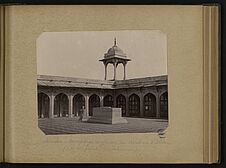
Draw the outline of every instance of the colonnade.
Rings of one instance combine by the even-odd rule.
[[[155,95],[149,92],[145,94],[141,95],[134,93],[127,95],[120,94],[116,95],[108,94],[104,96],[96,94],[88,95],[80,94],[80,93],[73,95],[68,95],[64,93],[60,93],[56,94],[57,95],[42,92],[38,93],[38,117],[41,118],[70,117],[68,118],[79,116],[82,108],[88,116],[92,116],[92,111],[93,107],[103,107],[101,106],[117,107],[122,109],[122,116],[133,117],[156,118],[168,118],[168,95],[167,91],[157,95]]]

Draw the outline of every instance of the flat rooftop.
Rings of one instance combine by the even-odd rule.
[[[142,78],[138,78],[122,80],[114,80],[116,81],[108,80],[102,80],[88,79],[78,78],[68,77],[56,76],[42,75],[38,75],[37,82],[38,86],[60,87],[90,88],[109,89],[119,89],[128,88],[139,87],[158,86],[167,85],[167,75],[148,77]]]

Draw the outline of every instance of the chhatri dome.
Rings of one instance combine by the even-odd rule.
[[[123,51],[123,50],[118,47],[116,41],[116,37],[114,40],[114,45],[109,49],[108,49],[107,53],[104,54],[104,58],[98,61],[104,62],[103,63],[105,67],[105,75],[104,79],[107,80],[107,65],[109,64],[113,64],[114,68],[114,75],[113,80],[116,80],[116,69],[118,65],[119,64],[123,64],[124,70],[124,76],[123,78],[125,81],[126,77],[126,65],[128,61],[131,61],[131,59],[127,58],[127,56]]]
[[[104,54],[104,58],[108,58],[113,56],[126,57],[126,55],[123,51],[123,50],[118,47],[116,43],[116,37],[114,40],[114,45],[109,49],[108,49],[107,53]]]

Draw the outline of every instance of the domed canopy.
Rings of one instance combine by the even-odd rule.
[[[106,81],[107,77],[107,65],[109,64],[113,64],[114,68],[114,76],[113,80],[116,80],[116,69],[118,65],[119,64],[123,64],[124,68],[124,79],[123,77],[124,81],[126,77],[126,72],[125,68],[128,61],[131,61],[131,59],[127,58],[126,54],[116,45],[116,37],[114,40],[114,45],[109,49],[108,49],[107,53],[104,54],[104,58],[98,61],[104,62],[103,63],[105,66],[105,78],[104,78]]]
[[[117,56],[126,57],[126,54],[123,52],[124,51],[117,46],[115,44],[112,48],[108,49],[107,53],[104,54],[104,56],[105,58],[113,56]]]
[[[107,53],[104,54],[104,58],[98,61],[101,61],[105,63],[111,63],[115,62],[116,59],[118,63],[125,63],[129,61],[131,61],[131,59],[127,58],[127,56],[123,51],[123,50],[118,47],[116,43],[116,37],[114,40],[114,45],[110,48],[108,49]]]
[[[119,48],[116,44],[116,37],[114,40],[114,46],[113,46],[109,49],[108,49],[107,53],[104,54],[104,58],[108,58],[113,56],[117,56],[126,58],[126,54],[124,53],[122,49]]]

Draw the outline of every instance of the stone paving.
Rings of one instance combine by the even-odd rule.
[[[129,123],[125,124],[117,124],[113,125],[109,124],[89,123],[80,121],[76,118],[65,118],[43,119],[39,119],[38,123],[39,127],[44,133],[48,135],[65,134],[83,134],[104,133],[140,133],[153,132],[157,132],[162,131],[167,128],[168,124],[168,120],[158,119],[153,119],[135,118],[131,118],[125,117]]]

